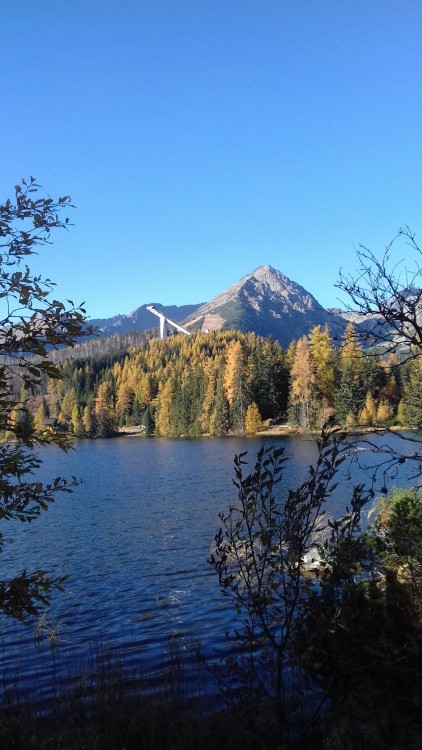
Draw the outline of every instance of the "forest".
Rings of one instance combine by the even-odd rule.
[[[420,401],[422,366],[420,358],[409,357],[400,363],[395,353],[383,354],[360,344],[353,323],[348,323],[340,340],[333,341],[328,327],[315,326],[310,333],[283,350],[277,341],[235,331],[198,332],[190,336],[174,335],[163,341],[149,337],[143,332],[131,336],[89,341],[71,348],[51,352],[49,356],[55,365],[61,363],[63,378],[50,379],[46,376],[29,390],[17,377],[14,385],[18,404],[12,416],[20,435],[39,433],[54,428],[82,439],[115,435],[121,428],[136,428],[144,434],[168,437],[257,433],[263,424],[287,422],[294,427],[317,431],[330,419],[343,427],[419,427],[422,422],[422,405]],[[12,437],[4,431],[3,440]]]

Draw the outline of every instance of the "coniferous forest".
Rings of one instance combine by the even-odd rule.
[[[419,398],[422,376],[420,358],[410,358],[399,366],[396,354],[380,355],[374,350],[361,348],[353,324],[348,323],[340,340],[333,342],[328,327],[315,326],[310,333],[283,350],[277,341],[235,331],[196,333],[190,336],[176,335],[163,341],[143,334],[86,342],[73,348],[50,353],[51,360],[62,363],[63,377],[59,380],[46,378],[29,391],[16,379],[15,388],[21,407],[16,410],[14,417],[22,434],[41,431],[53,426],[82,438],[107,437],[115,434],[123,428],[137,428],[144,434],[168,437],[256,433],[265,421],[288,422],[293,426],[307,430],[319,430],[330,417],[346,428],[360,427],[421,426],[422,406]]]

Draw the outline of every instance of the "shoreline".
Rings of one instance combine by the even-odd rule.
[[[124,436],[131,437],[185,439],[187,438],[192,439],[209,438],[240,437],[250,438],[262,436],[264,437],[298,435],[308,435],[311,437],[317,437],[321,435],[321,430],[310,430],[287,423],[277,425],[266,425],[261,429],[254,433],[248,434],[244,432],[234,433],[228,433],[216,436],[208,434],[204,434],[196,436],[185,435],[171,436],[164,436],[146,433],[138,427],[134,426],[121,427],[115,434],[109,437],[119,437]],[[419,430],[413,427],[398,425],[387,427],[366,426],[356,427],[352,430],[335,424],[334,428],[338,433],[342,432],[348,435],[358,435],[375,433],[396,432],[412,432],[416,434]]]

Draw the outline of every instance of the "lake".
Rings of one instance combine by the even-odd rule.
[[[232,482],[234,454],[247,450],[252,465],[263,438],[242,438],[175,440],[124,437],[116,439],[77,442],[75,449],[66,454],[52,447],[42,449],[43,466],[39,473],[42,480],[74,475],[84,481],[70,495],[64,494],[32,524],[8,523],[2,531],[7,541],[2,556],[3,578],[23,570],[44,569],[55,575],[68,575],[64,593],[56,593],[37,631],[3,617],[1,666],[4,686],[16,684],[27,696],[35,693],[41,701],[55,690],[73,684],[76,673],[90,680],[98,653],[118,655],[117,659],[154,685],[176,659],[184,658],[194,680],[197,646],[210,661],[226,641],[225,633],[233,624],[232,608],[219,590],[217,576],[206,561],[219,525],[218,512],[226,510],[237,494]],[[302,436],[265,438],[266,445],[282,445],[289,460],[280,492],[303,481],[316,455],[315,441]],[[340,485],[329,505],[333,514],[342,514],[353,484],[346,477],[346,466],[340,475]],[[363,481],[365,468],[353,467],[353,483]],[[361,452],[363,467],[375,461],[373,455]],[[405,468],[394,483],[403,485],[409,481]],[[398,437],[378,438],[391,445]]]

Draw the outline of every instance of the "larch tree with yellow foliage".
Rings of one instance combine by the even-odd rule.
[[[116,427],[116,423],[114,413],[112,400],[111,385],[109,381],[105,381],[99,385],[95,402],[94,411],[96,423],[96,435],[99,437],[106,437],[114,434]]]
[[[333,413],[334,409],[334,394],[335,374],[333,360],[334,352],[331,338],[327,324],[323,329],[318,325],[312,329],[309,335],[309,345],[311,362],[315,377],[314,398],[316,417],[321,427]]]
[[[366,395],[364,407],[362,409],[359,414],[358,423],[363,426],[370,426],[374,425],[377,421],[377,406],[374,399],[372,394],[369,390]]]
[[[226,359],[224,375],[224,388],[226,393],[229,406],[230,420],[232,427],[235,431],[239,431],[243,430],[246,408],[246,402],[245,365],[245,360],[241,342],[238,340],[233,340],[228,344],[226,352]]]
[[[293,416],[293,420],[303,428],[308,429],[313,426],[314,421],[314,417],[312,401],[316,379],[311,359],[308,338],[304,335],[297,343],[294,358],[291,369],[291,381],[290,398],[292,406]]]
[[[260,413],[257,404],[253,402],[249,404],[246,412],[244,429],[246,434],[255,434],[262,426],[262,421]]]

